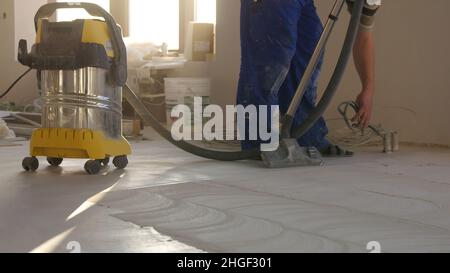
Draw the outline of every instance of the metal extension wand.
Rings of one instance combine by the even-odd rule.
[[[340,14],[342,10],[345,0],[336,0],[332,10],[324,27],[324,29],[309,63],[307,67],[300,83],[298,87],[295,95],[292,101],[285,117],[282,123],[282,130],[281,134],[282,138],[291,138],[291,132],[295,115],[299,107],[305,93],[311,80],[313,74],[317,66],[324,49],[332,32]]]

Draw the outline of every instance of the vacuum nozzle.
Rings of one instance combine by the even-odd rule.
[[[300,166],[322,166],[324,162],[322,157],[320,153],[316,148],[312,147],[301,147],[298,143],[296,139],[285,139],[281,141],[278,150],[271,152],[263,152],[262,157],[264,164],[267,168],[282,168]]]

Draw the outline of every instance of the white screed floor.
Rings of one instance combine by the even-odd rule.
[[[21,171],[21,160],[27,153],[27,143],[20,147],[0,147],[0,252],[268,252],[367,252],[368,242],[378,242],[382,252],[450,252],[450,150],[431,148],[404,147],[400,153],[386,155],[374,150],[359,152],[354,158],[328,159],[324,167],[313,167],[270,170],[262,168],[258,162],[219,162],[205,160],[185,153],[157,138],[150,141],[133,143],[134,155],[130,157],[130,165],[124,172],[107,168],[101,176],[87,176],[82,168],[84,160],[68,160],[59,168],[50,168],[42,158],[39,171],[31,174]]]

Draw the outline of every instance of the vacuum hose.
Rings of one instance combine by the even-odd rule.
[[[157,118],[151,113],[131,89],[126,84],[123,91],[124,97],[131,105],[142,119],[149,123],[153,129],[165,139],[177,147],[187,152],[204,158],[221,161],[234,161],[254,159],[260,159],[260,150],[239,151],[231,152],[207,149],[192,144],[185,141],[175,141],[172,137],[171,132],[159,122]]]
[[[329,106],[333,98],[336,93],[345,71],[352,52],[353,46],[357,36],[363,9],[364,8],[365,0],[359,0],[354,3],[351,20],[348,28],[347,33],[339,59],[329,83],[322,98],[315,109],[311,112],[306,120],[299,126],[295,128],[292,134],[293,138],[300,138],[308,132],[318,121],[322,117]]]

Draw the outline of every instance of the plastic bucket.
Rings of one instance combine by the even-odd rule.
[[[193,125],[194,101],[194,97],[202,97],[203,105],[203,109],[210,104],[211,88],[211,80],[208,78],[166,78],[165,81],[166,108],[167,118],[167,124],[170,129],[172,125],[178,118],[172,118],[171,115],[173,108],[179,105],[184,105],[188,106],[191,110],[191,116],[184,116],[185,120],[185,124]]]

